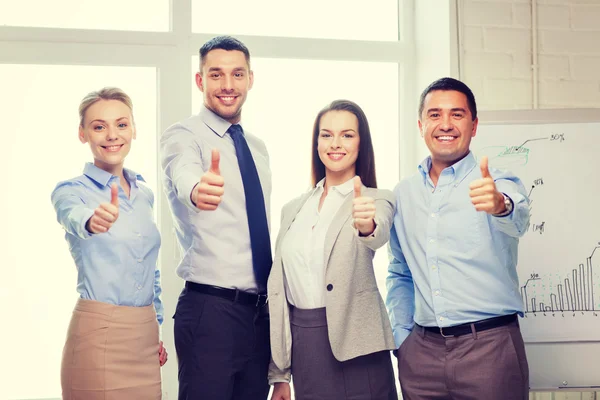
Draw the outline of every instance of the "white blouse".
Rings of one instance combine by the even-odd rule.
[[[353,196],[353,178],[337,186],[330,187],[320,211],[318,209],[319,203],[324,190],[324,179],[317,184],[312,193],[299,212],[282,241],[281,250],[285,279],[285,289],[288,302],[296,307],[303,309],[311,309],[325,307],[325,276],[324,243],[327,232],[337,212],[348,196]]]

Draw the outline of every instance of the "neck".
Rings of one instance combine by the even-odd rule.
[[[355,176],[355,168],[343,171],[334,171],[326,170],[325,182],[324,187],[325,191],[327,192],[329,188],[333,186],[337,186],[346,182],[351,179]]]

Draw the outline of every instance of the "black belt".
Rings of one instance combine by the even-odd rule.
[[[511,315],[506,315],[478,321],[449,327],[422,327],[425,331],[437,334],[446,337],[460,336],[473,333],[472,326],[476,332],[483,331],[507,325],[517,320],[517,314],[509,314]]]
[[[190,290],[202,293],[227,299],[233,302],[260,307],[264,306],[268,302],[268,298],[266,294],[255,294],[241,291],[236,289],[232,289],[186,281],[185,287]]]

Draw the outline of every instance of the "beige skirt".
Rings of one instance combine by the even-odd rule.
[[[68,331],[63,353],[61,372],[62,395],[64,400],[106,400],[161,399],[161,378],[158,352],[159,346],[158,324],[153,306],[138,307],[118,306],[91,300],[79,299],[75,307]]]

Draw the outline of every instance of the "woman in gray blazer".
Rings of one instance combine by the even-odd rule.
[[[274,262],[268,283],[272,359],[269,371],[269,382],[275,386],[271,400],[290,400],[290,382],[292,374],[296,400],[310,399],[331,400],[397,400],[397,395],[390,353],[395,347],[388,315],[377,287],[372,262],[376,249],[388,242],[395,204],[391,191],[377,189],[373,148],[367,119],[360,107],[352,102],[338,99],[318,113],[313,129],[312,174],[313,189],[283,206],[281,226],[276,245]]]

